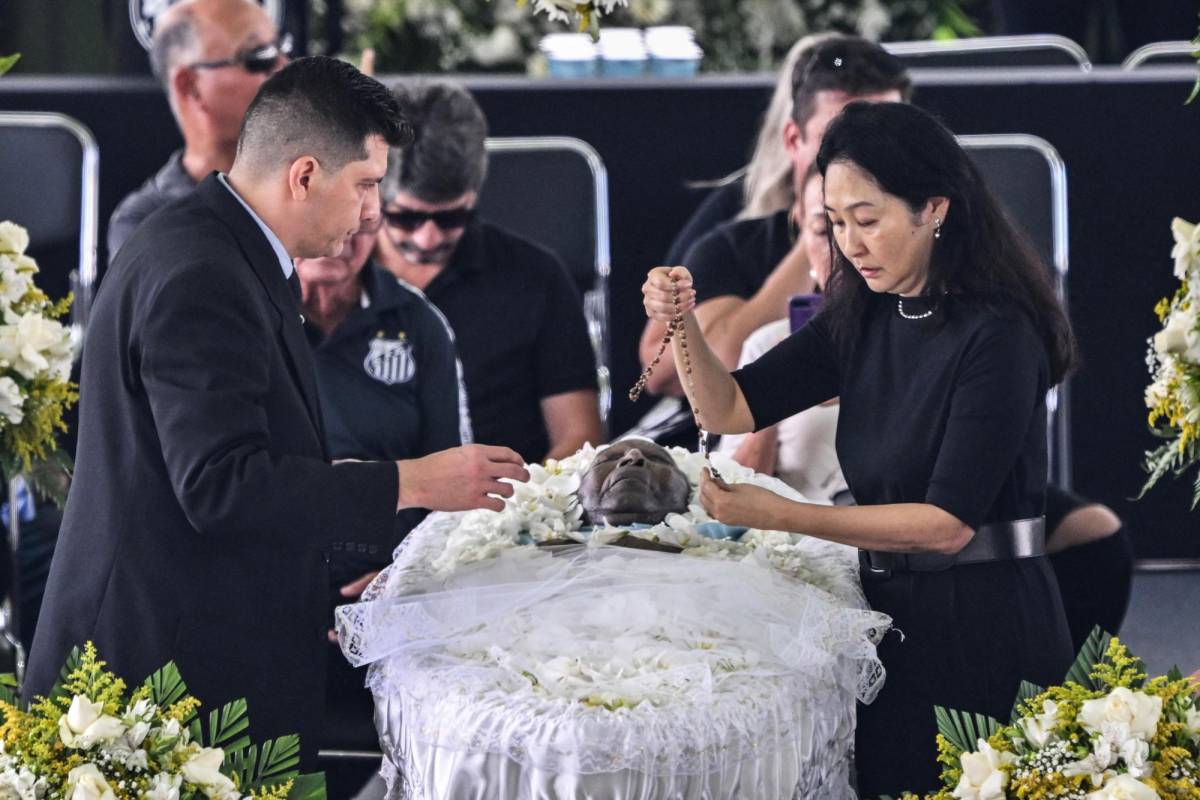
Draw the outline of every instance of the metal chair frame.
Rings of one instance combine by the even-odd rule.
[[[1038,50],[1058,51],[1067,55],[1084,71],[1091,71],[1092,65],[1084,49],[1074,41],[1058,34],[1032,34],[1027,35],[1001,36],[946,40],[930,40],[881,43],[885,50],[896,56],[932,56],[958,53],[1007,52]]]
[[[85,330],[97,279],[98,196],[99,176],[99,150],[95,138],[89,129],[76,119],[57,112],[0,112],[0,127],[23,127],[65,130],[78,141],[82,151],[79,261],[77,270],[70,279],[75,298],[71,313],[72,326],[80,337]]]
[[[611,381],[609,364],[610,340],[608,318],[609,279],[611,267],[607,171],[597,151],[588,143],[578,138],[561,136],[533,136],[529,137],[490,137],[485,141],[488,155],[510,152],[529,153],[564,151],[575,154],[583,160],[592,175],[594,200],[594,260],[595,270],[593,288],[584,295],[584,311],[590,337],[596,356],[601,421],[607,426],[611,404]]]
[[[984,134],[957,136],[958,143],[968,152],[992,149],[1013,149],[1031,151],[1042,157],[1046,164],[1050,183],[1051,203],[1051,263],[1056,294],[1063,307],[1067,308],[1067,283],[1069,260],[1067,181],[1065,164],[1055,148],[1043,138],[1027,134]],[[1072,487],[1072,471],[1070,439],[1070,399],[1069,384],[1065,381],[1046,394],[1049,452],[1058,454],[1057,463],[1051,458],[1051,480],[1058,485],[1068,489]]]
[[[1200,49],[1200,44],[1184,40],[1179,41],[1166,41],[1149,43],[1138,48],[1128,55],[1121,65],[1121,69],[1125,71],[1132,71],[1144,66],[1159,66],[1148,63],[1161,59],[1171,59],[1170,65],[1175,66],[1180,62],[1175,57],[1185,56],[1190,60],[1195,60]]]

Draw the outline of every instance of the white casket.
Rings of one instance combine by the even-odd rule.
[[[390,798],[501,798],[505,800],[583,798],[599,800],[853,798],[849,779],[856,699],[871,700],[883,681],[873,645],[888,625],[888,617],[865,609],[854,550],[807,537],[763,531],[746,531],[738,541],[712,540],[703,534],[710,521],[698,505],[636,535],[686,547],[679,555],[611,546],[615,528],[581,533],[574,491],[595,451],[588,447],[569,460],[531,469],[531,483],[521,484],[504,512],[434,513],[399,546],[393,564],[373,583],[363,602],[337,610],[341,647],[353,664],[368,664]],[[753,482],[795,497],[783,484],[722,459],[716,464],[728,480]],[[677,449],[672,453],[695,487],[703,461]],[[538,547],[535,540],[584,539],[570,546]]]

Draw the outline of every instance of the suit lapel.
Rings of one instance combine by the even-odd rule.
[[[300,307],[282,272],[278,257],[260,228],[238,201],[213,173],[198,185],[196,191],[231,229],[247,260],[279,314],[284,350],[294,380],[301,393],[324,452],[325,440],[316,379],[310,348],[304,334]]]

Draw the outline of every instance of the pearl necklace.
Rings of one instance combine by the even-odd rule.
[[[928,318],[932,316],[935,310],[932,307],[921,313],[915,314],[909,314],[905,312],[903,304],[903,299],[902,297],[898,299],[897,309],[900,316],[905,319],[910,320],[919,320]]]
[[[690,394],[694,396],[695,390],[692,369],[678,287],[676,277],[671,277],[674,314],[661,341],[657,354],[642,372],[628,395],[631,402],[636,402],[640,397],[655,366],[659,364],[666,348],[674,335],[678,334],[682,353],[685,379]],[[692,404],[691,410],[699,432],[699,452],[709,461],[709,434],[703,427],[700,417],[700,409]],[[708,469],[714,479],[721,480],[721,474],[709,462]]]

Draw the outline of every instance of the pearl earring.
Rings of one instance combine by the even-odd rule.
[[[935,217],[933,221],[934,225],[934,238],[939,239],[941,235],[942,222],[941,222],[940,218]]]

